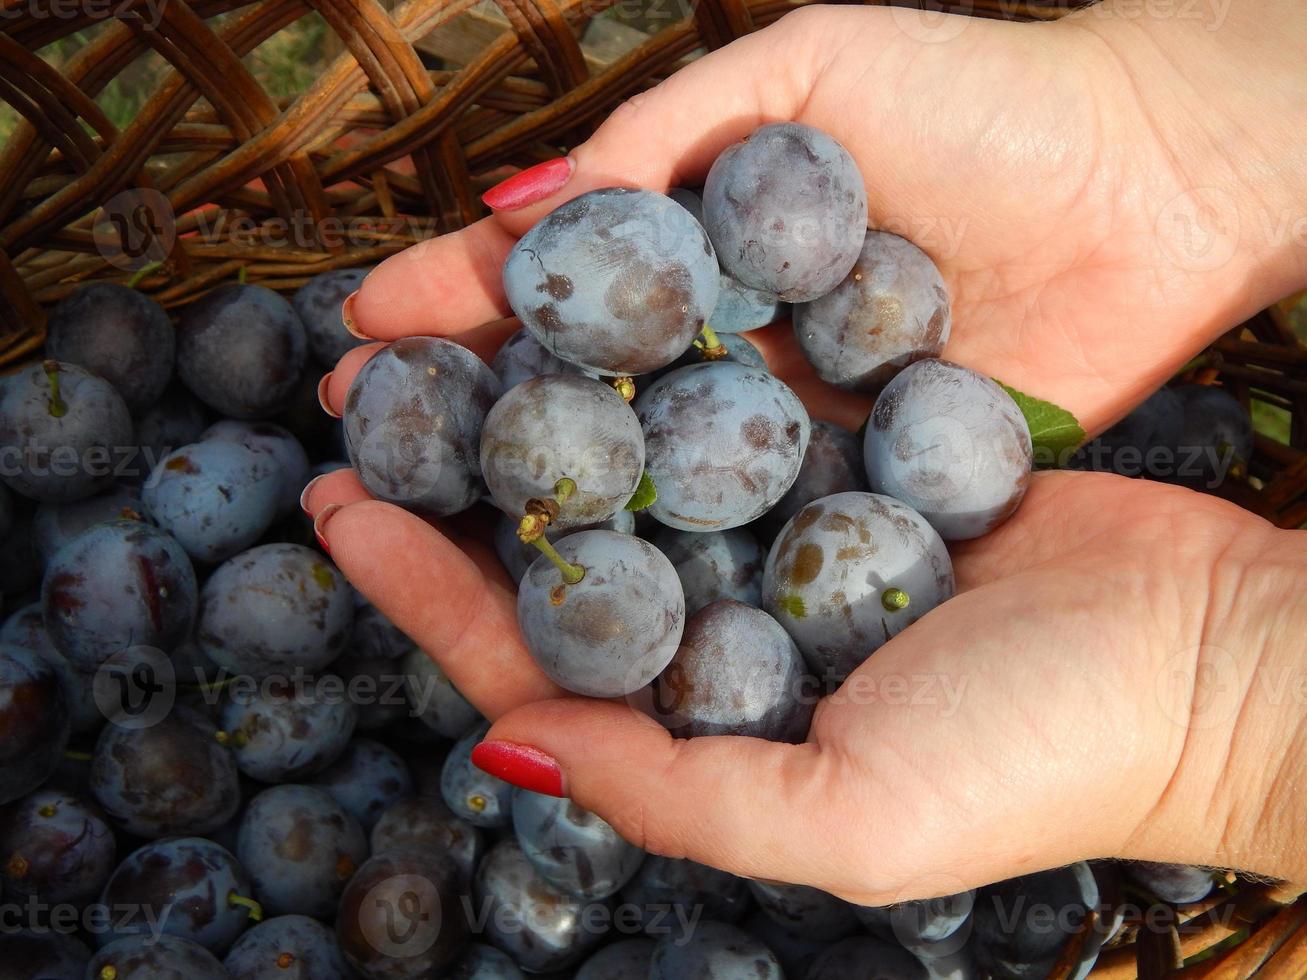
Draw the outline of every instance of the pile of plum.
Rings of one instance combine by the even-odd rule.
[[[51,312],[45,356],[0,381],[0,903],[0,980],[413,980],[547,976],[582,980],[1035,978],[1046,975],[1075,942],[1071,976],[1084,976],[1115,923],[1101,906],[1099,876],[1120,868],[1080,864],[929,901],[865,909],[811,888],[743,879],[693,862],[645,854],[575,803],[514,789],[470,763],[488,724],[432,660],[353,588],[313,540],[298,497],[310,477],[350,465],[373,496],[432,518],[496,509],[495,548],[518,591],[518,620],[531,655],[557,684],[582,696],[626,699],[680,737],[738,734],[801,743],[817,701],[884,643],[954,594],[948,543],[983,536],[1016,512],[1030,478],[1034,445],[1020,406],[996,381],[939,357],[950,331],[950,300],[936,264],[908,240],[868,228],[864,180],[842,146],[809,126],[769,124],[719,156],[701,192],[598,189],[560,206],[521,238],[503,268],[505,292],[522,325],[489,365],[452,340],[417,336],[385,346],[358,372],[339,423],[317,412],[316,378],[358,342],[341,325],[340,304],[367,272],[343,269],[315,276],[289,300],[259,285],[223,284],[181,311],[177,325],[147,295],[114,283],[79,287]],[[814,419],[744,334],[790,316],[802,351],[826,383],[877,397],[862,435]],[[1193,435],[1248,456],[1252,429],[1216,395],[1165,391],[1102,439],[1148,449],[1203,411]],[[1124,868],[1144,893],[1168,902],[1195,902],[1213,886],[1201,869],[1135,864]],[[1020,909],[1054,909],[1053,925]]]

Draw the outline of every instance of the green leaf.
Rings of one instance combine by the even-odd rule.
[[[641,476],[637,489],[624,508],[629,511],[641,511],[649,507],[657,498],[657,488],[646,470]]]
[[[1020,392],[994,379],[1015,402],[1022,413],[1029,427],[1033,446],[1035,467],[1041,469],[1055,468],[1065,463],[1065,458],[1085,440],[1086,434],[1073,414],[1051,403]]]

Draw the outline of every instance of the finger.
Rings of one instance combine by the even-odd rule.
[[[495,723],[482,745],[531,746],[556,761],[567,797],[601,816],[625,839],[656,854],[689,858],[746,876],[801,882],[829,882],[836,871],[836,857],[822,853],[836,831],[832,801],[840,797],[843,766],[840,756],[814,743],[796,745],[730,736],[675,740],[655,721],[624,703],[567,697],[518,708]],[[493,771],[494,750],[477,749],[476,762]]]
[[[515,595],[503,578],[484,575],[480,565],[498,564],[487,549],[474,557],[422,519],[395,506],[375,501],[364,501],[316,511],[315,528],[333,560],[351,583],[401,630],[435,658],[464,696],[492,720],[515,706],[563,694],[539,669],[525,648],[517,624]],[[346,482],[343,477],[313,491],[315,503]]]
[[[312,479],[303,489],[300,500],[301,509],[312,519],[327,506],[333,505],[342,506],[372,499],[369,493],[359,480],[356,472],[351,467],[325,473]]]
[[[420,243],[384,260],[365,278],[357,293],[348,301],[347,314],[353,330],[362,335],[384,341],[412,335],[449,336],[510,314],[500,278],[504,261],[518,236],[491,217],[446,235]]]
[[[323,389],[323,396],[328,407],[338,415],[342,414],[349,388],[357,374],[372,356],[386,346],[382,344],[368,344],[352,349],[338,362]],[[494,355],[508,337],[521,326],[515,319],[500,319],[465,331],[450,339],[467,348],[488,364],[493,361]]]

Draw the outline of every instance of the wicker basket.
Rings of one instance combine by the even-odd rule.
[[[481,215],[479,193],[514,169],[545,159],[585,137],[617,103],[666,76],[688,59],[775,20],[797,5],[786,0],[699,0],[682,20],[661,0],[640,27],[601,15],[611,0],[409,0],[389,10],[376,0],[112,0],[72,12],[59,0],[0,0],[0,97],[24,118],[0,152],[0,367],[34,357],[43,341],[44,310],[83,281],[132,279],[169,309],[179,307],[240,272],[249,281],[288,291],[326,269],[370,264],[423,238],[459,227]],[[1142,931],[1129,923],[1100,960],[1095,977],[1307,978],[1307,900],[1282,889],[1232,878],[1228,888],[1199,906],[1177,910],[1170,929]],[[1295,337],[1294,306],[1288,301],[1222,337],[1190,370],[1197,380],[1222,383],[1247,405],[1287,420],[1285,442],[1260,435],[1245,478],[1226,482],[1232,499],[1286,528],[1307,525],[1307,348]],[[301,92],[278,100],[263,89],[242,58],[306,15],[324,19],[336,55]],[[140,112],[120,131],[94,101],[112,80],[150,50],[167,65]],[[988,0],[929,4],[989,18],[1051,19],[1082,2]],[[45,46],[84,30],[91,39],[58,71],[38,54]],[[105,247],[105,233],[143,234],[144,246],[120,255]],[[1184,968],[1182,961],[1219,943],[1213,956]],[[1307,304],[1296,329],[1307,338]]]

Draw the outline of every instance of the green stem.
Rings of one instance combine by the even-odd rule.
[[[47,377],[51,393],[48,402],[48,409],[51,416],[57,418],[63,418],[67,413],[67,405],[61,396],[59,376],[61,368],[57,360],[47,359],[42,366]]]
[[[889,588],[882,593],[881,600],[883,607],[890,612],[896,612],[908,607],[910,600],[908,594],[902,590],[897,588]]]
[[[716,360],[726,355],[727,351],[717,335],[706,322],[700,331],[704,342],[700,348],[705,360]]]
[[[128,288],[137,288],[142,281],[154,272],[163,267],[163,261],[153,261],[143,266],[130,277],[127,283]]]
[[[66,759],[77,761],[90,762],[93,758],[92,754],[85,752],[70,750],[66,750],[63,754]]]
[[[559,570],[566,585],[574,585],[580,582],[585,574],[584,566],[569,564],[543,535],[542,535],[530,542],[546,556]]]
[[[566,502],[577,490],[577,486],[574,480],[567,477],[563,477],[558,480],[554,488],[554,494],[556,499],[560,505]]]
[[[228,900],[229,907],[244,907],[247,911],[250,920],[257,922],[263,921],[263,910],[261,905],[253,899],[242,896],[233,891],[229,893]]]
[[[247,267],[242,265],[239,269],[237,275],[237,282],[243,285],[247,283]]]

